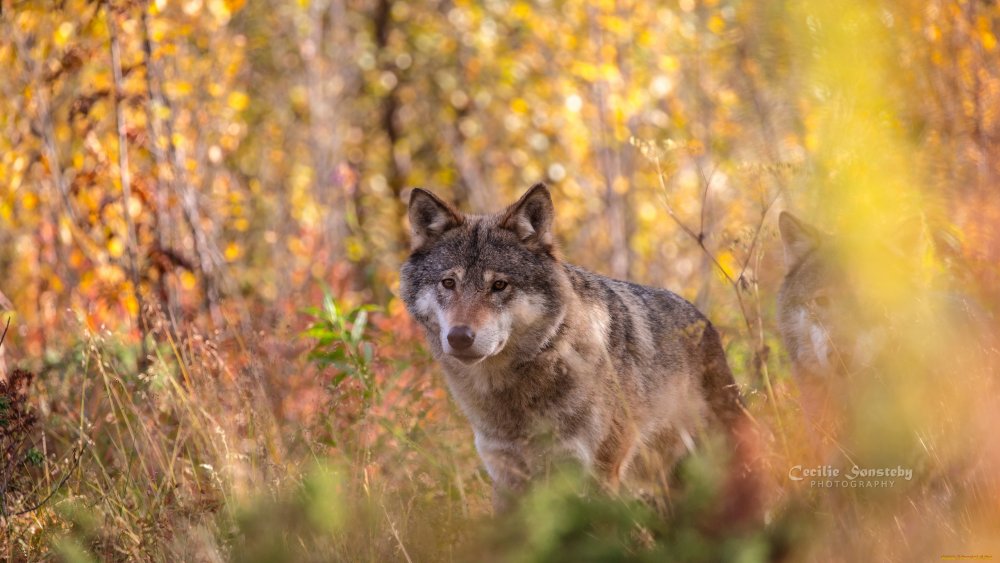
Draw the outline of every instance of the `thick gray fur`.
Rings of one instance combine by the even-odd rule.
[[[555,249],[552,199],[545,185],[536,185],[508,209],[492,215],[464,215],[426,190],[414,189],[408,206],[414,247],[401,272],[401,295],[411,315],[424,327],[431,352],[442,363],[451,393],[473,427],[476,447],[494,482],[495,504],[502,509],[513,492],[521,490],[550,454],[571,454],[612,490],[622,484],[640,491],[663,480],[675,463],[710,425],[730,428],[741,411],[740,399],[715,328],[693,305],[670,291],[607,278],[559,260]],[[472,344],[448,336],[467,329],[476,336]],[[538,440],[543,433],[553,440]]]

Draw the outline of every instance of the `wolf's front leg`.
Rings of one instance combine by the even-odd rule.
[[[495,513],[500,514],[509,511],[514,505],[518,496],[527,487],[531,474],[525,450],[526,446],[515,441],[510,441],[491,439],[477,433],[475,443],[479,454],[484,463],[493,483],[493,504]]]

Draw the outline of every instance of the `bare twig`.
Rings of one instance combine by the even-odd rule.
[[[708,250],[704,242],[704,238],[700,233],[696,233],[682,221],[670,204],[664,198],[664,205],[669,215],[676,225],[698,244],[699,247],[706,253],[713,263],[731,285],[735,285],[736,281],[729,274],[723,266],[718,262],[713,253]],[[653,159],[656,167],[658,180],[665,195],[669,191],[665,181],[665,174],[663,173],[659,157],[657,156]]]
[[[9,510],[8,493],[12,484],[25,474],[20,470],[35,450],[33,437],[38,430],[38,419],[33,409],[28,403],[28,395],[33,377],[32,373],[21,370],[15,370],[10,379],[0,384],[0,394],[4,398],[3,428],[4,432],[0,433],[0,460],[3,464],[0,476],[0,520],[5,524],[8,534],[10,529],[10,518],[30,513],[44,506],[66,482],[77,466],[81,458],[85,442],[82,436],[78,447],[74,452],[73,461],[66,469],[56,486],[51,486],[50,475],[47,466],[44,483],[34,483],[32,487],[20,496],[22,504],[25,498],[34,497],[36,492],[44,487],[49,490],[40,500],[29,506],[13,512]],[[42,432],[42,448],[47,461],[48,448]],[[0,336],[0,345],[2,345],[7,329]]]
[[[388,513],[384,505],[383,506],[383,510],[390,527],[390,529],[404,557],[408,563],[413,563],[413,562],[400,537],[397,530],[395,525]]]
[[[768,213],[780,194],[780,190],[767,204],[763,210],[753,236],[750,248],[738,274],[735,278],[724,268],[712,252],[707,247],[703,230],[704,226],[703,221],[697,233],[684,223],[666,198],[668,189],[659,156],[655,155],[652,159],[655,165],[660,186],[664,193],[664,205],[668,214],[678,227],[692,239],[720,272],[734,292],[748,337],[754,342],[754,364],[760,378],[764,384],[768,399],[777,422],[782,440],[787,445],[783,424],[777,406],[776,397],[766,365],[764,334],[760,311],[759,297],[756,297],[757,331],[754,331],[743,295],[744,274],[752,258],[760,253],[755,253],[757,241]],[[710,185],[715,169],[707,177],[699,165],[699,173],[703,183],[702,222],[704,217],[704,207]],[[756,292],[756,281],[753,285]]]
[[[4,380],[6,376],[6,372],[5,351],[3,348],[3,344],[5,340],[10,325],[11,317],[7,316],[6,323],[2,335],[0,335],[0,381]]]
[[[711,184],[718,168],[718,162],[713,167],[710,173],[706,176],[702,167],[696,166],[703,184],[698,235],[699,239],[703,239],[705,234],[705,218],[708,206],[708,196]]]
[[[748,251],[747,259],[742,266],[737,278],[738,280],[742,278],[750,262],[750,257],[754,255],[759,236],[763,229],[763,225],[770,211],[773,207],[779,197],[782,195],[783,191],[779,189],[763,208],[757,225],[754,231]]]
[[[82,443],[74,455],[74,460],[70,468],[67,469],[56,486],[50,490],[46,496],[38,502],[30,507],[14,513],[10,514],[9,517],[15,517],[24,515],[35,511],[41,508],[64,486],[79,464],[82,457],[83,449]]]

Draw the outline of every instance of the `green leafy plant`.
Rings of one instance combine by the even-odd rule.
[[[333,367],[337,372],[330,384],[335,388],[341,385],[346,379],[353,379],[360,384],[365,403],[369,405],[377,392],[372,366],[375,351],[373,343],[366,339],[365,331],[368,325],[370,311],[380,310],[377,306],[366,304],[347,309],[339,304],[330,292],[325,292],[322,307],[309,307],[303,311],[314,319],[308,328],[303,332],[303,336],[315,339],[314,345],[306,357],[320,367]]]

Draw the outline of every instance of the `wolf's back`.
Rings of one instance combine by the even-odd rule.
[[[740,399],[717,331],[695,306],[671,291],[608,278],[567,264],[567,270],[575,291],[583,303],[593,307],[605,307],[608,317],[606,332],[608,352],[617,372],[638,379],[633,383],[639,393],[648,393],[679,378],[690,377],[695,379],[712,411],[721,422],[730,422],[739,411]]]

